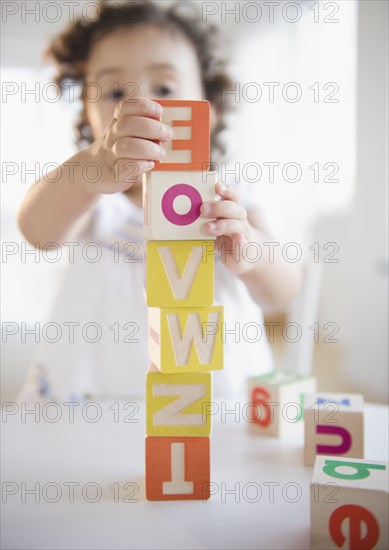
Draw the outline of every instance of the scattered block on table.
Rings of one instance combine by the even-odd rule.
[[[316,455],[329,455],[358,458],[364,458],[364,403],[363,396],[358,394],[325,393],[306,395],[304,415],[305,421],[305,436],[304,461],[306,465],[314,465]]]
[[[151,500],[208,500],[210,495],[210,437],[146,437],[146,499]]]
[[[150,361],[163,373],[182,373],[218,370],[223,368],[223,306],[212,306],[197,308],[148,308],[148,350]]]
[[[285,370],[277,370],[267,374],[248,379],[250,411],[249,426],[252,433],[282,437],[286,435],[301,432],[303,423],[304,397],[306,393],[310,394],[316,390],[316,380],[312,377],[304,377],[294,372]]]
[[[174,171],[193,170],[204,171],[209,170],[210,164],[210,105],[208,101],[172,100],[154,100],[163,106],[163,113],[160,121],[173,127],[173,140],[169,142],[163,142],[162,145],[167,153],[163,160],[156,162],[154,171]]]
[[[388,463],[350,458],[335,458],[331,456],[317,456],[315,463],[311,485],[311,549],[316,550],[321,549],[325,550],[342,548],[351,550],[376,549],[387,550],[389,546],[388,535]]]
[[[214,298],[214,241],[148,241],[146,252],[146,283],[147,305],[155,307],[197,307],[212,306]]]
[[[208,437],[211,432],[211,422],[210,415],[204,414],[206,404],[211,403],[211,375],[207,373],[173,374],[163,374],[159,372],[148,371],[147,375],[146,392],[146,415],[147,435],[164,436],[171,436]]]
[[[215,187],[218,178],[216,172],[187,171],[165,172],[159,172],[151,171],[143,175],[143,197],[145,237],[150,240],[215,240],[206,232],[205,224],[212,220],[201,215],[200,208],[203,202],[216,200]]]

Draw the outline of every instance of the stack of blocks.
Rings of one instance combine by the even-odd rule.
[[[167,153],[163,161],[156,163],[154,170],[143,176],[143,196],[145,235],[147,240],[146,255],[146,301],[148,308],[148,354],[152,364],[147,375],[146,402],[146,496],[148,500],[160,500],[209,499],[210,475],[210,443],[211,423],[210,416],[204,414],[205,404],[211,402],[211,370],[223,369],[223,350],[222,341],[223,307],[214,305],[214,242],[205,231],[205,220],[199,215],[202,202],[215,200],[216,173],[210,170],[210,107],[207,101],[157,100],[163,107],[162,122],[173,127],[173,141],[163,145]]]

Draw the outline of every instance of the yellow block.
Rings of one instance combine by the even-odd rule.
[[[175,374],[163,374],[159,372],[148,372],[146,386],[146,431],[148,436],[209,436],[211,432],[211,424],[210,415],[204,413],[206,409],[205,404],[211,402],[211,374],[207,373]]]
[[[223,368],[223,306],[218,306],[199,308],[148,308],[148,350],[150,361],[163,373],[182,373],[218,370]]]
[[[200,307],[213,305],[214,295],[214,241],[148,241],[146,255],[146,283],[147,305],[154,307]]]

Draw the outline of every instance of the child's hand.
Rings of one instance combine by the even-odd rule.
[[[253,269],[253,263],[245,259],[245,245],[249,242],[253,242],[255,238],[255,231],[248,221],[247,211],[239,202],[239,194],[232,186],[226,186],[219,182],[216,186],[216,193],[220,196],[222,200],[218,201],[205,202],[201,207],[201,212],[204,218],[216,218],[216,220],[207,223],[205,227],[209,235],[216,236],[216,250],[220,251],[223,264],[230,270],[236,274],[243,274]]]
[[[103,193],[108,194],[125,191],[141,180],[141,175],[154,167],[154,161],[160,161],[165,155],[164,149],[153,141],[170,141],[173,136],[172,128],[156,120],[162,113],[162,107],[156,102],[142,98],[123,100],[116,107],[113,119],[106,128],[101,139],[97,140],[88,148],[89,156],[88,160],[98,164],[101,170],[101,177],[95,182],[84,179],[87,189],[94,193]]]

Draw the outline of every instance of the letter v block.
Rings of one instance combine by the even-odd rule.
[[[162,161],[156,162],[154,171],[181,171],[185,170],[200,171],[208,171],[210,162],[210,105],[208,101],[174,100],[160,100],[156,100],[163,108],[163,112],[161,118],[162,122],[172,127],[173,131],[173,141],[161,143],[167,153]]]
[[[177,373],[200,372],[223,369],[223,306],[213,306],[201,308],[148,308],[148,350],[150,359],[161,373]]]
[[[147,305],[155,307],[197,307],[212,306],[214,297],[214,241],[148,241],[146,255],[146,285]]]
[[[311,394],[306,396],[304,409],[305,437],[304,459],[305,465],[314,465],[316,455],[330,455],[342,457],[364,458],[364,401],[362,395],[356,394],[327,393],[325,394]]]
[[[151,171],[143,175],[143,198],[145,238],[149,240],[215,240],[206,232],[205,224],[212,220],[201,217],[200,208],[203,202],[216,200],[215,187],[217,180],[216,172],[187,171],[165,172],[159,172]]]
[[[350,549],[378,549],[385,550],[389,549],[388,530],[388,496],[388,463],[350,458],[336,458],[328,456],[317,456],[311,483],[311,550]]]
[[[210,373],[172,374],[164,374],[157,372],[148,372],[146,382],[146,417],[147,435],[164,436],[175,436],[206,437],[210,435],[211,429],[210,415],[203,414],[204,404],[211,402],[211,377]]]
[[[192,500],[196,499],[207,500],[210,495],[210,437],[146,437],[146,499],[151,500]]]

